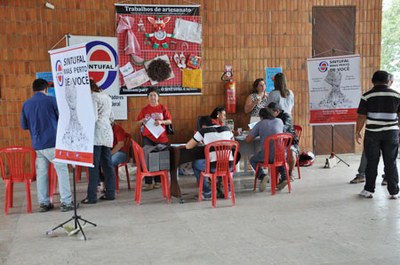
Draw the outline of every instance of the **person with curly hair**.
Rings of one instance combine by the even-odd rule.
[[[252,122],[260,121],[259,113],[262,108],[266,108],[267,106],[267,99],[268,97],[266,91],[266,83],[264,79],[262,78],[257,78],[253,83],[251,94],[247,97],[244,108],[244,112],[247,114],[250,114],[250,122],[248,123],[254,123]]]

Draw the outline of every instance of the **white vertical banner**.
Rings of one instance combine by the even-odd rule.
[[[59,118],[57,131],[55,160],[60,162],[88,166],[93,166],[93,143],[95,124],[95,119],[90,87],[85,43],[77,45],[71,46],[64,48],[49,51],[54,82],[54,86],[59,114]]]
[[[318,125],[335,124],[344,124],[355,123],[357,118],[357,110],[361,95],[360,68],[360,55],[345,55],[347,56],[324,57],[307,59],[308,72],[309,94],[310,118],[310,124]]]
[[[86,42],[86,47],[89,71],[89,75],[97,84],[101,88],[112,98],[112,108],[115,120],[127,120],[127,96],[120,95],[120,87],[118,75],[119,64],[118,57],[118,42],[116,37],[85,36],[73,35],[67,35],[67,45],[73,45]]]

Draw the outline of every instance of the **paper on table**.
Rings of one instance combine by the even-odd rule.
[[[251,129],[253,129],[253,127],[259,122],[257,121],[249,124],[248,123],[248,127]]]
[[[160,136],[165,130],[161,125],[155,125],[155,120],[152,118],[150,118],[150,119],[146,121],[145,125],[148,130],[149,130],[156,139],[158,139]]]

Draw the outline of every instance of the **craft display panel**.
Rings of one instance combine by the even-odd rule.
[[[118,44],[118,55],[121,68],[126,66],[124,74],[119,73],[121,87],[120,94],[136,96],[146,95],[148,87],[158,87],[162,95],[180,95],[201,94],[202,85],[201,80],[201,18],[199,14],[199,5],[182,6],[178,5],[169,6],[165,5],[132,5],[116,4],[116,20]],[[184,82],[187,86],[182,86],[182,78],[187,79],[187,72],[192,75],[196,75],[196,82],[190,83]],[[170,36],[178,29],[180,29],[175,36]],[[197,70],[192,72],[186,71],[189,69]],[[169,66],[171,72],[167,74]]]

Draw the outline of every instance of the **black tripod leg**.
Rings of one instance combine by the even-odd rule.
[[[80,216],[76,217],[80,220],[85,221],[83,222],[88,223],[96,227],[97,225],[94,223],[80,217]]]
[[[51,233],[57,229],[62,227],[69,222],[75,219],[74,218],[73,216],[72,218],[71,218],[64,222],[58,225],[52,229],[46,232],[47,235],[51,234]]]
[[[338,156],[335,154],[335,157],[340,161],[338,163],[342,162],[348,166],[349,168],[350,166],[350,165]]]

